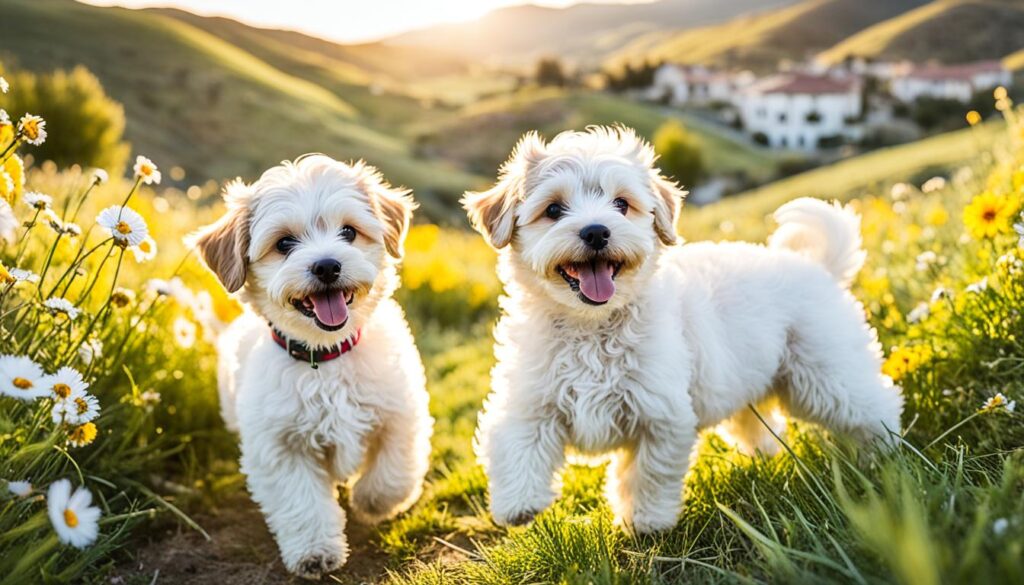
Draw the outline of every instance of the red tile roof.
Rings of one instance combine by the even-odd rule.
[[[843,94],[855,91],[859,83],[857,79],[853,78],[840,79],[824,76],[820,76],[801,73],[775,75],[764,79],[750,87],[748,91],[752,93],[768,94],[773,93],[796,94]]]
[[[957,80],[970,81],[973,76],[982,73],[998,72],[1003,70],[1002,62],[993,60],[953,65],[946,65],[930,64],[914,68],[907,76],[921,79],[934,80]]]

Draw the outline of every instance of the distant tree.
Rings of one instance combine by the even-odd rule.
[[[51,160],[60,166],[76,164],[106,169],[112,174],[122,173],[130,149],[122,139],[125,126],[125,114],[121,104],[107,96],[99,80],[84,67],[78,66],[69,72],[60,70],[47,74],[40,74],[24,71],[7,74],[11,91],[5,96],[4,107],[15,120],[26,112],[41,116],[46,120],[48,136],[43,144],[29,150],[38,160]]]
[[[659,156],[659,165],[664,172],[684,185],[693,185],[703,178],[706,172],[704,157],[699,147],[694,139],[681,123],[676,120],[670,120],[662,125],[656,132],[653,141],[655,150]]]
[[[553,57],[547,57],[539,60],[536,67],[535,78],[538,85],[543,86],[551,86],[562,87],[566,85],[568,80],[560,60]]]

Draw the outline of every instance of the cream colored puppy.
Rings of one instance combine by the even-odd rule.
[[[396,269],[414,204],[406,192],[391,188],[374,169],[360,162],[349,166],[322,155],[308,155],[269,169],[254,184],[232,183],[226,189],[227,214],[197,235],[195,242],[206,262],[229,291],[238,292],[247,309],[219,339],[219,385],[223,418],[241,437],[241,467],[254,500],[258,503],[279,546],[285,566],[296,575],[312,578],[339,568],[346,560],[345,513],[337,501],[337,483],[350,482],[350,506],[357,516],[372,523],[408,508],[418,498],[428,465],[432,427],[422,363],[403,313],[391,296],[398,283]]]
[[[479,420],[476,451],[489,476],[491,514],[499,524],[522,524],[550,505],[560,491],[559,475],[568,446],[586,454],[613,454],[606,491],[618,521],[643,533],[673,528],[681,507],[682,482],[699,431],[728,420],[734,433],[749,446],[772,444],[766,430],[746,406],[775,397],[789,414],[862,439],[889,437],[899,431],[902,397],[880,370],[880,348],[861,307],[846,287],[863,262],[857,215],[812,198],[793,201],[775,213],[780,226],[767,246],[742,243],[678,244],[674,226],[683,193],[656,170],[653,149],[629,129],[595,127],[583,132],[565,132],[547,144],[534,133],[524,136],[503,168],[497,185],[488,191],[467,194],[464,201],[472,223],[499,252],[499,275],[506,289],[496,335],[492,389]]]

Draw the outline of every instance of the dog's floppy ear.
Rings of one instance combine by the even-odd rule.
[[[546,145],[536,132],[529,132],[520,139],[507,162],[502,166],[498,183],[490,189],[482,192],[467,192],[461,202],[467,212],[471,225],[484,236],[491,246],[498,249],[505,247],[512,241],[515,225],[515,207],[525,196],[525,184],[527,172],[546,155]]]
[[[660,240],[666,245],[674,245],[677,240],[676,223],[682,203],[688,192],[680,188],[675,182],[664,177],[655,171],[653,181],[655,198],[654,217],[654,228]]]
[[[383,238],[386,250],[394,259],[401,259],[403,255],[403,243],[409,227],[413,212],[417,206],[409,190],[393,188],[386,183],[381,182],[371,189],[370,200],[375,212],[384,224],[384,233]]]
[[[239,180],[226,185],[224,198],[227,204],[227,210],[223,216],[212,224],[203,228],[189,239],[191,244],[199,250],[205,263],[214,273],[229,292],[235,292],[243,286],[247,276],[251,213],[247,203],[251,189]]]

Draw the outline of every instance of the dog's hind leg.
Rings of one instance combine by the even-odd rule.
[[[753,406],[757,414],[748,406],[744,406],[731,417],[719,425],[718,430],[723,439],[734,445],[743,453],[752,456],[758,453],[770,457],[778,453],[783,448],[779,439],[785,439],[786,427],[786,420],[777,399],[767,399]]]
[[[430,419],[425,410],[418,416],[398,417],[385,424],[366,455],[366,463],[362,473],[351,488],[350,501],[352,510],[360,521],[373,524],[409,508],[418,498],[422,490],[423,479],[430,463]]]
[[[876,343],[862,321],[856,331],[860,334],[842,337],[842,324],[834,328],[824,327],[820,324],[791,333],[781,371],[781,377],[785,383],[778,393],[786,411],[798,418],[821,425],[830,430],[862,440],[880,439],[891,444],[899,432],[903,401],[902,395],[889,378],[880,373],[881,366]]]

